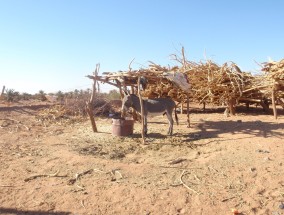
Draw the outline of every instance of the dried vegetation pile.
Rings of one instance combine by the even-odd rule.
[[[277,95],[278,98],[283,99],[284,97],[284,59],[280,60],[282,61],[276,62],[275,61],[271,62],[265,63],[263,68],[261,69],[266,73],[265,75],[265,79],[267,83],[270,87],[276,91]]]
[[[242,72],[235,63],[226,63],[220,66],[210,60],[205,63],[199,63],[187,62],[187,69],[186,73],[189,79],[192,86],[192,93],[191,97],[196,101],[200,103],[208,103],[220,105],[222,104],[226,104],[233,100],[237,100],[241,95],[247,81],[248,75]]]

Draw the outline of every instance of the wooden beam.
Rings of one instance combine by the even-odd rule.
[[[104,79],[103,78],[99,76],[95,76],[87,75],[86,77],[90,78],[91,79],[96,80],[101,82],[106,83],[119,88],[119,85],[109,81],[109,80],[106,79],[108,78]]]
[[[260,99],[248,98],[241,97],[240,99],[239,97],[239,102],[244,102],[245,103],[249,102],[254,103],[259,103],[263,100]]]

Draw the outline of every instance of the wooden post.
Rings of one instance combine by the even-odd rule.
[[[133,111],[132,116],[135,121],[139,120],[138,119],[137,113],[136,110],[135,111],[132,107]],[[133,85],[132,87],[131,85],[131,93],[134,94],[135,94],[134,89]]]
[[[205,111],[206,107],[206,103],[204,101],[203,103],[203,111]]]
[[[145,144],[145,128],[144,124],[145,126],[144,115],[144,106],[142,97],[140,91],[140,75],[138,78],[138,84],[137,82],[138,90],[138,94],[140,102],[141,109],[141,113],[142,129],[142,143]]]
[[[248,102],[244,103],[246,104],[246,109],[249,110],[249,107],[250,103]]]
[[[180,106],[181,112],[179,113],[183,114],[183,103],[182,101]]]
[[[233,99],[231,99],[228,101],[228,105],[230,113],[230,114],[234,116],[235,114],[235,108],[234,103],[235,103]]]
[[[187,93],[187,126],[189,129],[190,125],[190,121],[189,108],[189,93]]]
[[[277,119],[277,114],[276,104],[276,100],[275,96],[276,98],[275,86],[273,86],[272,91],[272,104],[273,110],[274,118]]]
[[[98,132],[97,129],[96,123],[94,117],[93,110],[93,106],[94,102],[97,89],[96,88],[97,81],[95,78],[93,81],[93,88],[90,100],[87,102],[86,103],[86,110],[89,116],[91,122],[92,128],[94,132]],[[98,71],[100,66],[98,63],[96,66],[96,71],[95,69],[94,76],[96,77],[98,75]]]
[[[89,116],[91,123],[93,131],[94,132],[98,132],[97,129],[96,123],[94,118],[93,111],[93,105],[92,105],[93,103],[89,101],[88,103],[87,101],[86,110]]]

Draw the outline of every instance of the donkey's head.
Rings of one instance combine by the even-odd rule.
[[[134,101],[135,103],[135,97],[137,97],[133,94],[129,94],[128,92],[124,92],[124,97],[122,101],[122,111],[126,111],[128,108],[133,107]]]

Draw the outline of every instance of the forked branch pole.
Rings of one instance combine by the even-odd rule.
[[[91,122],[92,128],[94,132],[97,132],[97,128],[96,123],[94,117],[93,111],[93,107],[92,102],[88,101],[86,105],[86,110],[89,116]]]
[[[91,122],[92,128],[94,132],[98,132],[97,129],[97,128],[93,112],[93,106],[94,102],[97,89],[96,87],[97,85],[97,80],[95,79],[93,79],[93,85],[91,97],[89,101],[87,102],[86,103],[86,110],[89,116]],[[100,66],[98,63],[96,66],[96,69],[94,73],[94,76],[97,77],[99,68]]]

